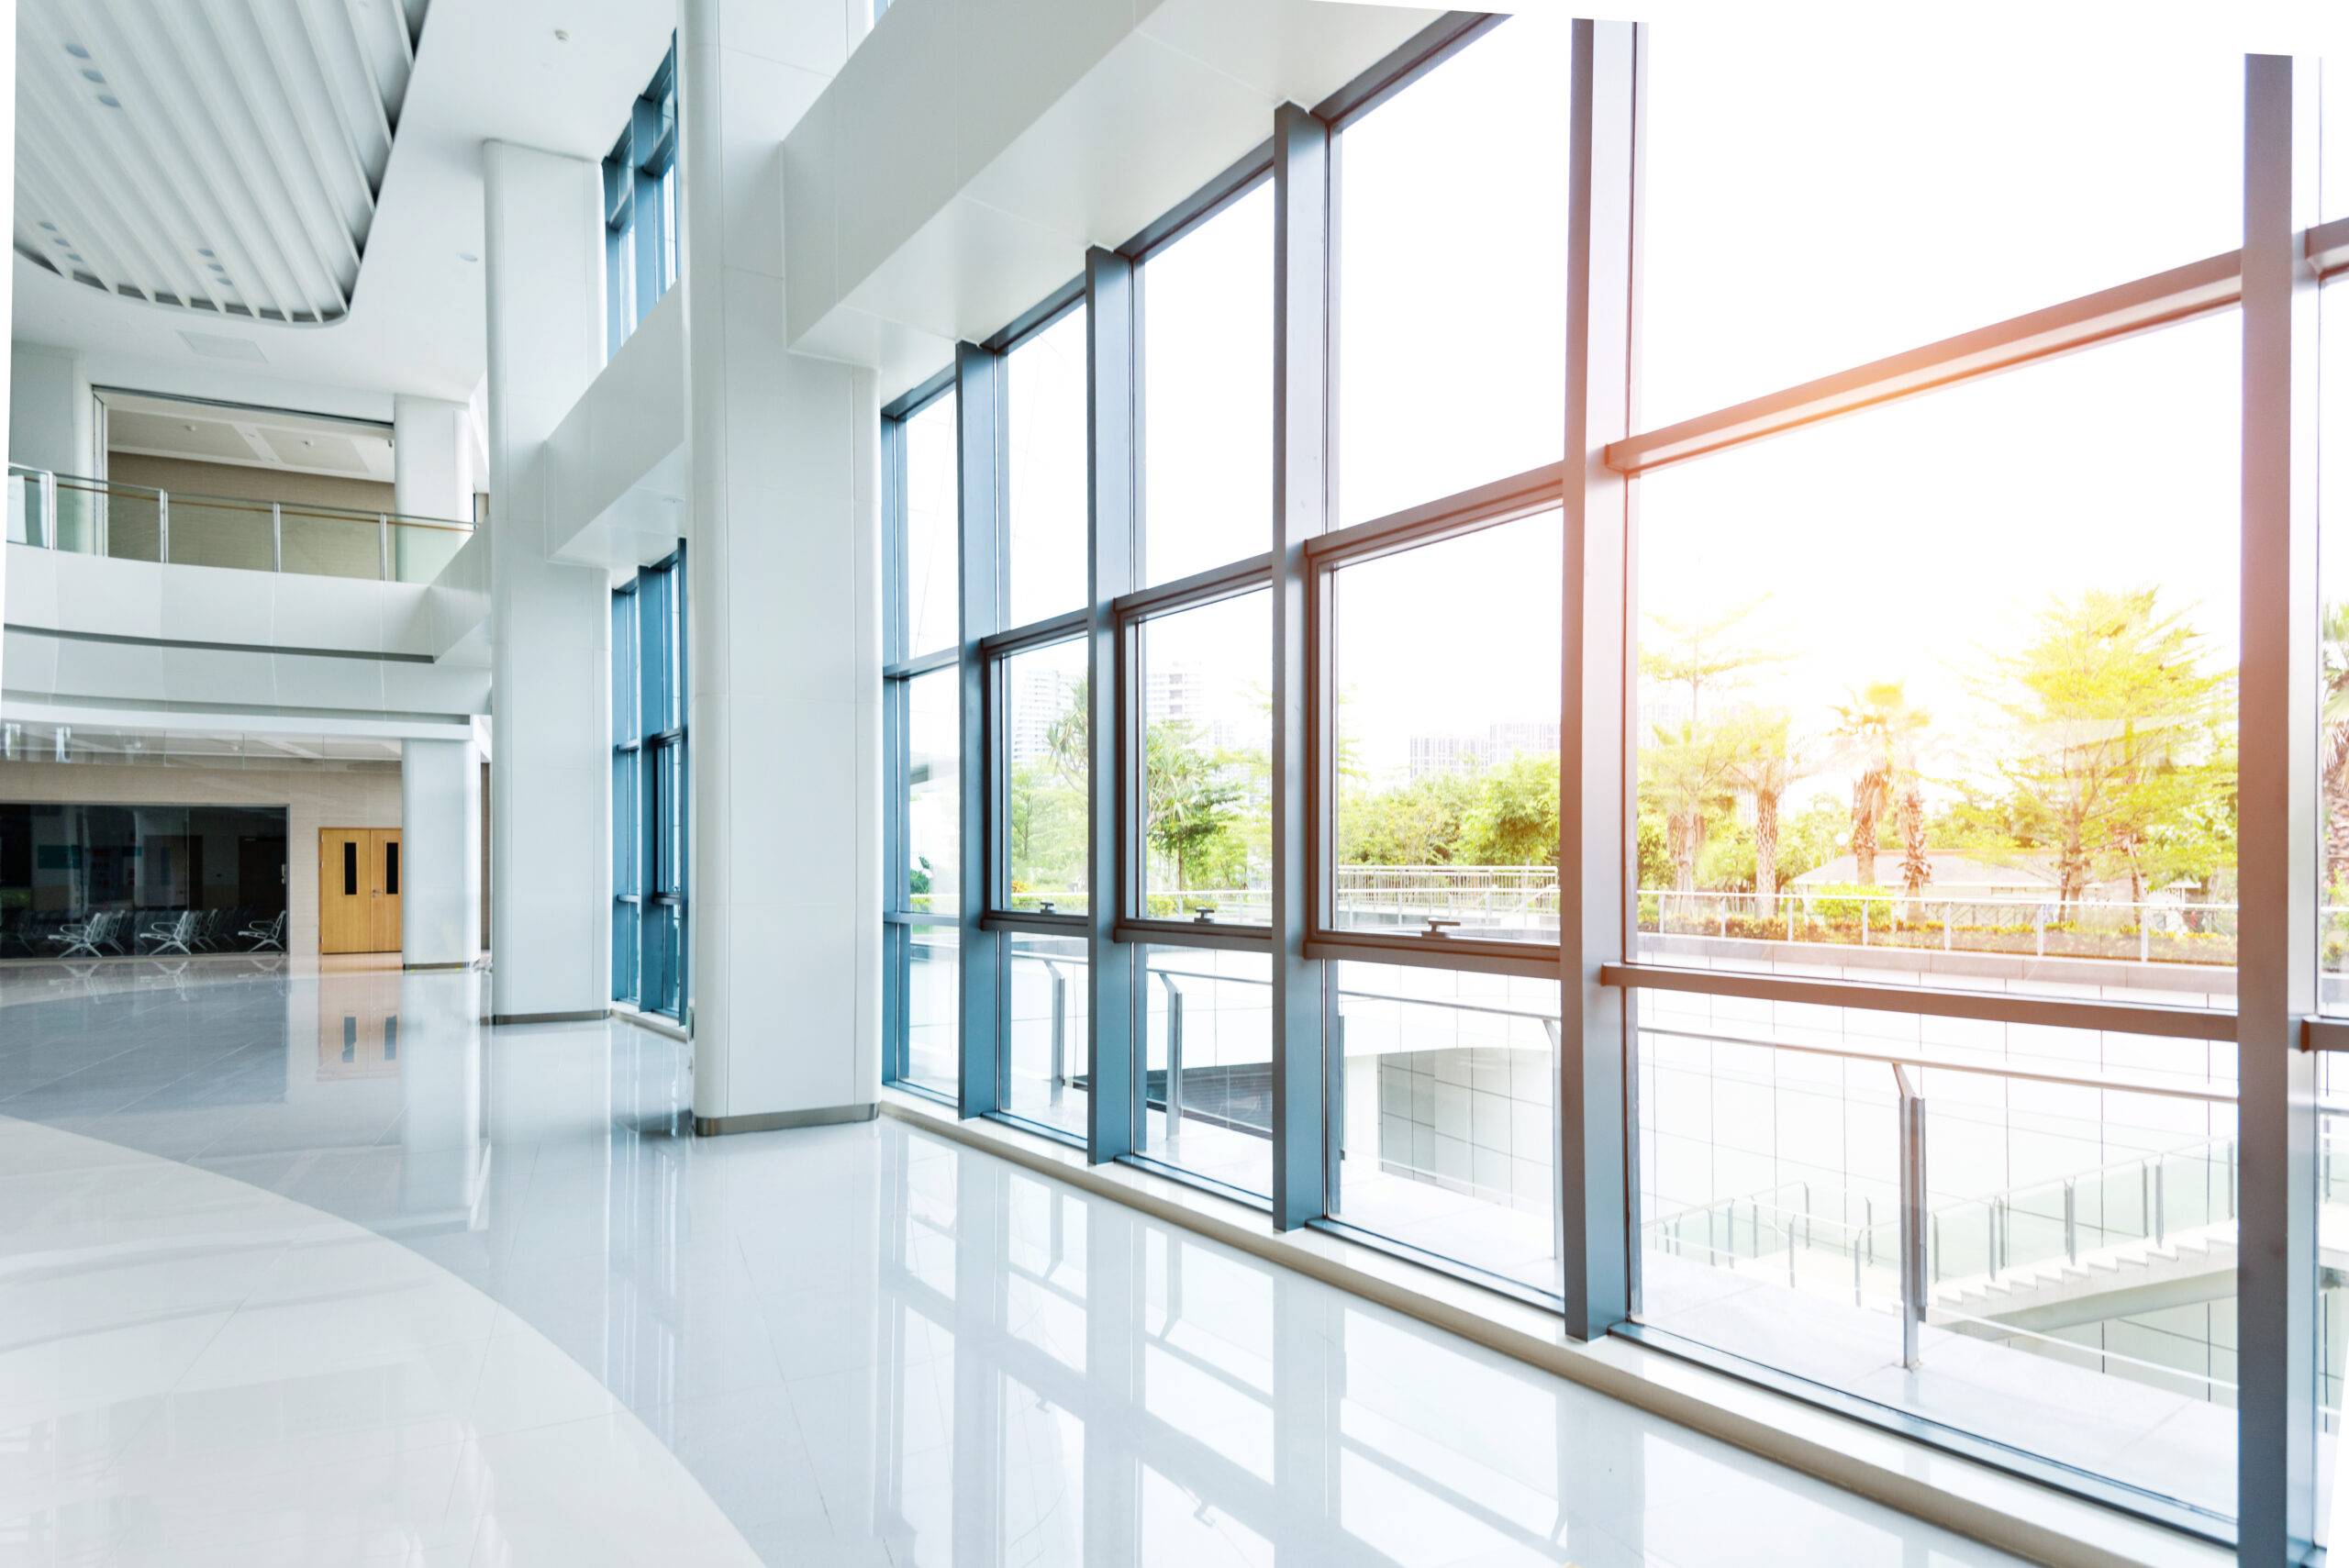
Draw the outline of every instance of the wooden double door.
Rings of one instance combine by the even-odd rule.
[[[399,829],[326,828],[319,832],[319,950],[322,954],[398,951],[402,945],[400,902],[401,878],[401,835]]]

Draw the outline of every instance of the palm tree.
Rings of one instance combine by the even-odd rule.
[[[1755,888],[1758,917],[1766,920],[1776,916],[1780,808],[1788,790],[1813,769],[1803,747],[1790,734],[1790,717],[1782,708],[1748,713],[1731,746],[1727,769],[1729,783],[1753,798],[1754,806]]]
[[[2322,680],[2321,756],[2323,823],[2324,864],[2328,884],[2349,878],[2349,600],[2328,605],[2323,617],[2321,659]]]
[[[1927,713],[1908,705],[1902,682],[1876,682],[1858,689],[1850,703],[1838,706],[1835,733],[1859,768],[1854,781],[1851,844],[1856,865],[1856,882],[1865,886],[1876,884],[1875,862],[1885,810],[1893,803],[1896,783],[1903,773],[1913,772],[1917,738],[1930,721]]]

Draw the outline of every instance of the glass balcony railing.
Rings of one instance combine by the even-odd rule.
[[[6,473],[7,542],[116,559],[416,584],[430,583],[472,535],[473,527],[461,521],[308,505],[176,493],[11,465]]]

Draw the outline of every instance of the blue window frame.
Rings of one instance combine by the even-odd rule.
[[[612,597],[613,849],[612,996],[643,1009],[682,1020],[685,1006],[689,778],[685,736],[685,584],[682,548],[664,561],[643,570]]]
[[[617,352],[640,321],[650,312],[676,278],[676,191],[678,142],[676,53],[674,33],[670,49],[660,68],[633,104],[627,124],[602,165],[606,228],[607,357]]]

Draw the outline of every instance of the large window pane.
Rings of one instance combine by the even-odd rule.
[[[2234,676],[2239,656],[2239,318],[2228,313],[1665,469],[1640,481],[1639,951],[1666,963],[2232,1006],[2234,956]]]
[[[1016,628],[1082,606],[1087,595],[1088,456],[1086,312],[1081,305],[1014,349],[1008,356],[1008,600],[1006,626]]]
[[[1273,281],[1273,182],[1265,180],[1207,222],[1149,259],[1141,270],[1146,582],[1164,582],[1263,551],[1271,544]]]
[[[1153,946],[1145,950],[1143,1067],[1146,1113],[1141,1151],[1155,1159],[1251,1193],[1270,1195],[1272,1177],[1271,1108],[1272,1018],[1269,961],[1264,954]]]
[[[1337,807],[1336,922],[1340,927],[1544,941],[1556,940],[1562,573],[1560,514],[1555,509],[1340,568],[1330,584],[1335,645]]]
[[[2232,1045],[1651,992],[1638,997],[1640,1321],[1843,1392],[2223,1516],[2234,1508],[2235,1201],[2240,1186]],[[1903,1101],[1888,1056],[1929,1063],[1909,1073],[1923,1105],[1924,1225],[1902,1226]],[[1915,1368],[1903,1368],[1900,1279],[1905,1234],[1921,1251],[1925,1292]],[[2170,1094],[2132,1093],[2113,1084],[2159,1084]]]
[[[1006,657],[1000,667],[1002,721],[999,738],[1008,785],[1005,858],[1005,906],[1013,910],[1082,913],[1088,904],[1086,794],[1089,771],[1086,656],[1082,641],[1065,641]]]
[[[1564,424],[1568,22],[1564,14],[1519,17],[1493,29],[1342,129],[1339,145],[1338,502],[1343,522],[1375,517],[1559,459]]]
[[[907,682],[907,863],[900,907],[921,913],[952,915],[959,908],[960,842],[959,756],[961,717],[958,672],[949,667]]]
[[[2349,1013],[2349,284],[2335,280],[2320,294],[2321,350],[2319,572],[2321,588],[2319,784],[2321,904],[2320,962],[2322,1008],[2331,1013]],[[2343,94],[2344,114],[2349,114],[2349,94]]]
[[[1928,50],[1860,25],[1810,26],[1779,9],[1754,7],[1656,28],[1645,96],[1642,420],[1651,428],[2233,248],[2241,243],[2242,55],[2221,48],[2143,44],[2107,30],[2093,41],[2022,47],[2007,28],[1940,28]],[[1734,235],[1735,264],[1723,265],[1723,241]]]
[[[1145,912],[1152,917],[1203,918],[1220,923],[1266,924],[1269,919],[1270,804],[1270,713],[1266,681],[1270,654],[1270,594],[1259,591],[1147,621],[1141,634],[1141,695],[1145,729],[1142,852]]]
[[[1554,1151],[1559,993],[1557,983],[1431,969],[1347,962],[1338,966],[1340,1028],[1334,1042],[1331,1135],[1341,1140],[1340,1182],[1331,1212],[1351,1224],[1549,1294],[1560,1285],[1554,1227]]]
[[[1002,1106],[1008,1113],[1084,1137],[1086,1123],[1087,949],[1084,939],[1023,934],[1011,935],[1004,943]]]
[[[906,616],[904,657],[915,657],[954,647],[959,637],[959,473],[957,456],[957,399],[951,389],[903,421],[905,578],[902,587]]]
[[[953,1096],[959,1086],[959,934],[955,927],[919,925],[904,928],[899,951],[905,967],[902,978],[903,1076],[907,1081]]]

